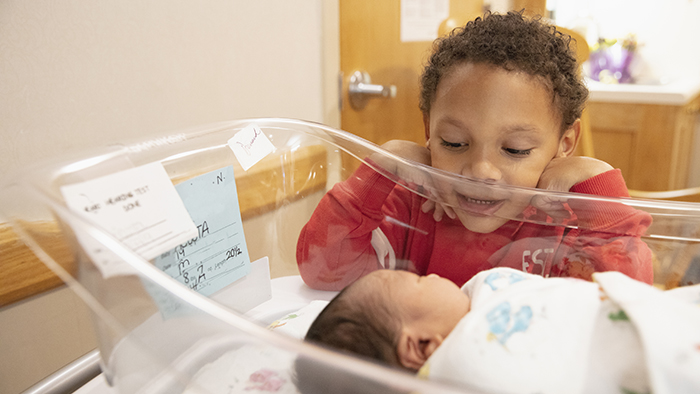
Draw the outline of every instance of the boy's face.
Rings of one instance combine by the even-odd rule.
[[[384,298],[388,300],[388,304],[400,311],[404,324],[409,324],[426,332],[436,333],[446,337],[463,316],[469,311],[471,305],[469,297],[455,284],[451,281],[434,274],[426,276],[420,276],[407,271],[395,270],[379,270],[369,274],[380,281],[380,285],[375,284],[373,288],[384,293]]]
[[[432,166],[490,184],[536,187],[542,173],[553,158],[572,154],[577,136],[573,129],[567,130],[562,138],[560,133],[561,117],[553,104],[551,94],[538,79],[521,72],[509,72],[493,65],[467,63],[454,66],[440,82],[429,114],[424,120]],[[458,218],[467,229],[481,233],[491,233],[512,218],[517,217],[529,203],[529,197],[513,196],[511,192],[472,184],[457,187],[443,184],[439,186],[443,200],[453,206]]]

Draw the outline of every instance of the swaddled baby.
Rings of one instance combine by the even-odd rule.
[[[595,283],[571,278],[544,278],[507,268],[497,268],[479,273],[460,289],[450,281],[433,275],[423,277],[404,271],[380,270],[367,275],[342,291],[321,313],[308,330],[306,340],[406,369],[426,377],[490,391],[558,393],[607,392],[697,392],[700,388],[700,320],[700,287],[664,292],[615,272],[594,273]]]

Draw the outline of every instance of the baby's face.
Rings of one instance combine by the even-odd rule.
[[[387,299],[388,305],[395,306],[405,321],[411,320],[412,324],[417,324],[429,331],[438,333],[445,338],[459,321],[470,309],[470,299],[458,286],[451,281],[433,274],[426,276],[420,276],[406,271],[380,270],[369,274],[378,280],[373,284],[375,290],[383,292],[383,296]]]
[[[535,188],[545,168],[558,153],[561,145],[560,131],[561,117],[555,109],[550,92],[537,79],[520,72],[509,72],[501,68],[489,65],[468,63],[456,66],[440,81],[426,124],[432,166],[491,184],[511,185]],[[465,227],[472,231],[483,233],[491,232],[522,212],[529,203],[529,198],[517,198],[506,192],[489,187],[440,185],[443,199],[456,209],[456,214]]]

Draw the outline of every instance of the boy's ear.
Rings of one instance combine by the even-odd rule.
[[[430,137],[430,123],[429,114],[428,114],[424,112],[423,115],[423,122],[424,126],[425,138],[426,142],[429,141]]]
[[[443,341],[442,335],[436,334],[422,336],[411,330],[404,328],[401,332],[397,349],[397,353],[400,363],[405,367],[416,371],[421,368],[426,361]]]
[[[556,157],[567,157],[573,155],[579,142],[581,130],[581,120],[577,119],[571,127],[566,130],[560,139],[558,151]]]

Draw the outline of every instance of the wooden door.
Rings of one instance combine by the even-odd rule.
[[[433,41],[401,42],[400,35],[400,20],[401,0],[340,0],[339,4],[340,24],[340,66],[343,77],[342,90],[341,128],[375,143],[380,144],[392,139],[401,139],[410,140],[421,144],[425,143],[422,116],[418,106],[419,98],[419,80],[423,66],[430,53]],[[396,86],[396,96],[392,98],[372,98],[362,110],[354,109],[350,104],[348,97],[348,87],[350,78],[356,70],[365,71],[371,76],[372,84],[391,85]],[[450,17],[458,15],[457,20],[465,21],[481,13],[482,0],[453,0],[450,5]]]

